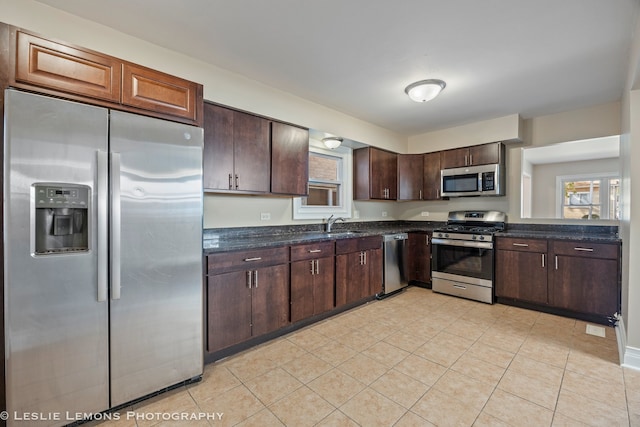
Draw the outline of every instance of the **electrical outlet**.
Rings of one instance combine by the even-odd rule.
[[[387,217],[387,215],[388,215],[386,211],[382,211],[381,216],[383,217]]]
[[[353,212],[353,218],[356,219],[360,218],[360,216],[359,211],[355,210]]]
[[[427,217],[429,216],[429,212],[427,211],[422,211],[421,214],[422,217]]]
[[[269,212],[264,212],[260,214],[260,219],[263,220],[270,220],[271,218],[271,216]]]

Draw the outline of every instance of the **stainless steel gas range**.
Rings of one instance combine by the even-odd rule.
[[[434,230],[432,241],[432,290],[436,292],[462,297],[492,304],[494,299],[494,234],[505,229],[506,213],[495,211],[455,211],[448,214],[447,226]]]

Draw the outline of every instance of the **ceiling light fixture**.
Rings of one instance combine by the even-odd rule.
[[[426,102],[433,99],[445,88],[446,84],[444,81],[437,79],[430,79],[426,80],[422,80],[411,84],[405,88],[405,92],[414,102]]]
[[[322,139],[322,141],[326,147],[330,149],[334,149],[340,146],[343,140],[343,138],[337,137],[326,137]]]

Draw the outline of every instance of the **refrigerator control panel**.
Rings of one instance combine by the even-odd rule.
[[[35,190],[36,208],[88,208],[89,188],[85,186],[52,186],[44,184],[34,184]]]

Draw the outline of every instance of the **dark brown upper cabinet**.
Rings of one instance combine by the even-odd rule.
[[[303,196],[307,195],[309,143],[309,134],[307,129],[269,119],[208,102],[204,102],[204,155],[203,166],[205,190],[213,192],[228,192],[253,194]]]
[[[441,151],[441,168],[445,169],[475,165],[479,165],[499,163],[504,159],[504,144],[498,142],[494,143],[484,144]]]
[[[423,200],[423,154],[398,154],[398,167],[397,171],[398,177],[398,187],[397,200],[402,201],[419,200]]]
[[[354,168],[354,199],[359,200],[381,199],[382,200],[397,200],[397,154],[392,152],[372,147],[366,147],[357,149],[353,151]]]
[[[204,138],[203,177],[205,190],[257,193],[268,193],[270,189],[270,160],[269,121],[259,117],[206,102],[204,106]]]
[[[309,130],[283,123],[271,122],[271,192],[277,194],[303,196],[308,195],[309,139]]]
[[[423,156],[423,200],[437,200],[441,199],[441,152],[435,152],[431,153],[425,153]]]

